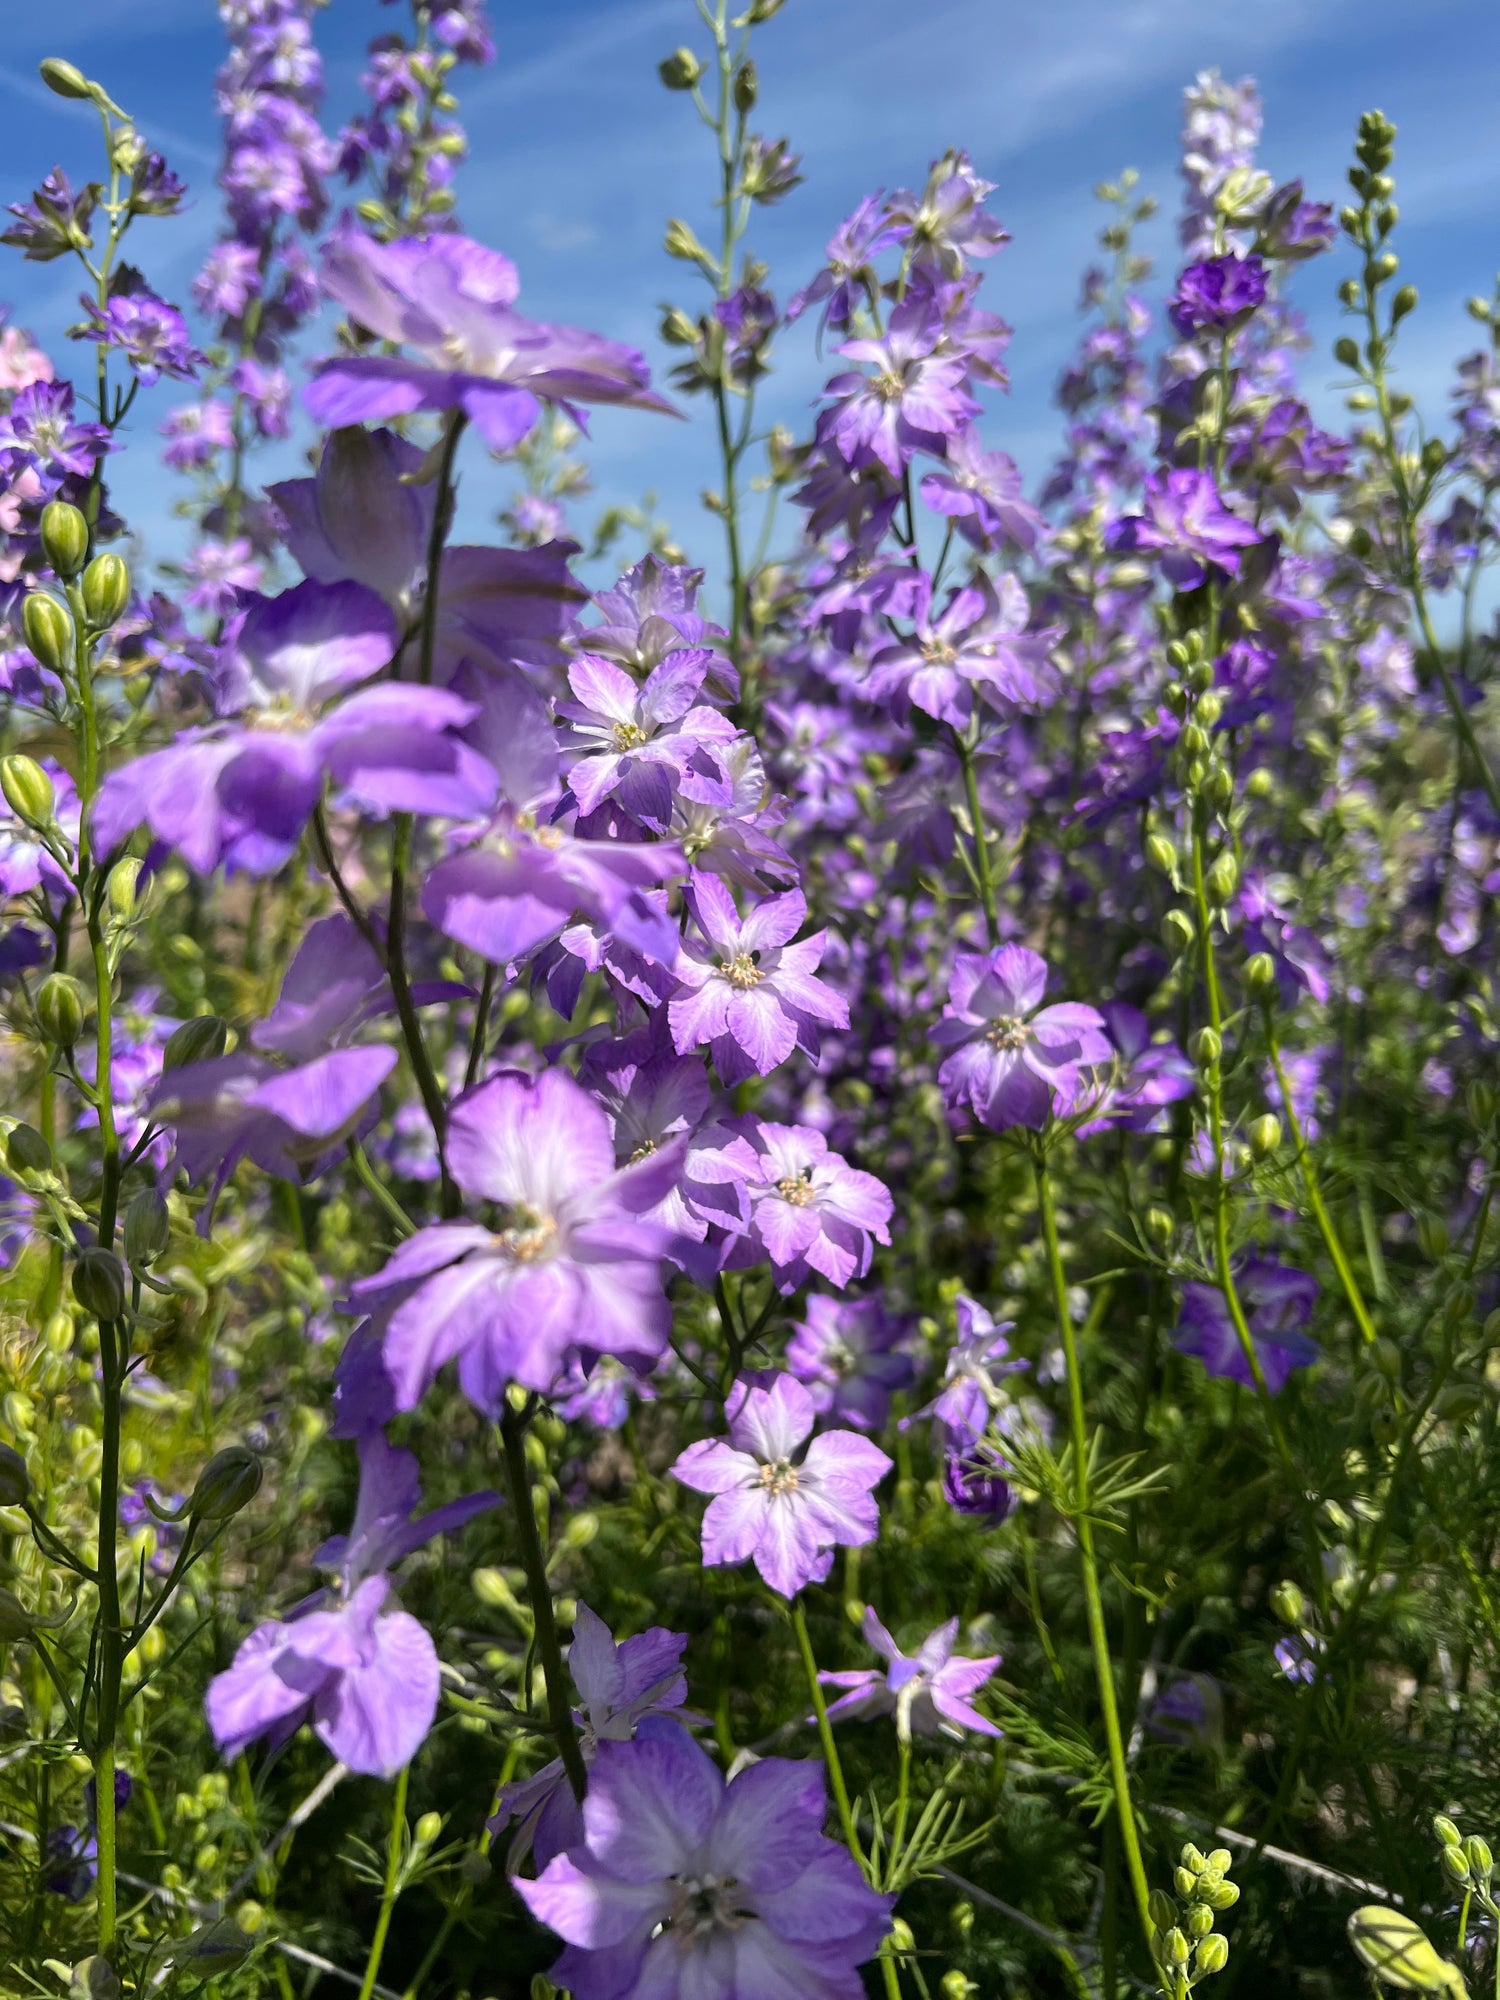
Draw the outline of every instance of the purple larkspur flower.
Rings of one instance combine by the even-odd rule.
[[[711,805],[728,805],[734,788],[721,752],[737,732],[718,711],[698,703],[708,664],[703,650],[683,648],[668,654],[639,686],[620,665],[585,653],[570,666],[567,677],[574,699],[557,704],[558,719],[568,725],[564,739],[568,784],[582,814],[593,813],[607,798],[615,798],[630,816],[659,834],[668,828],[676,796]]]
[[[566,1666],[581,1705],[573,1711],[584,1765],[593,1767],[601,1743],[631,1741],[646,1724],[646,1734],[675,1731],[688,1693],[682,1662],[687,1637],[656,1626],[617,1643],[603,1620],[580,1600]],[[489,1827],[496,1834],[516,1819],[520,1822],[508,1853],[508,1866],[513,1870],[529,1850],[542,1870],[560,1853],[584,1839],[583,1811],[573,1795],[560,1757],[528,1778],[502,1786]]]
[[[1266,271],[1260,257],[1223,254],[1196,261],[1182,270],[1168,313],[1175,330],[1186,340],[1202,332],[1227,333],[1242,327],[1266,298]]]
[[[120,768],[108,778],[93,812],[95,839],[105,851],[143,822],[205,875],[223,862],[261,874],[285,865],[330,777],[369,808],[469,817],[488,808],[496,792],[496,775],[485,760],[454,733],[477,713],[474,705],[448,690],[393,683],[362,686],[390,662],[399,636],[386,603],[361,585],[304,583],[274,598],[253,598],[226,638],[218,663],[216,704],[227,721],[181,734],[173,743]]]
[[[1319,1676],[1318,1660],[1326,1645],[1321,1634],[1307,1630],[1299,1634],[1286,1636],[1277,1641],[1273,1649],[1273,1656],[1281,1673],[1290,1680],[1310,1686]]]
[[[400,1246],[383,1270],[353,1286],[356,1302],[385,1316],[385,1360],[401,1409],[412,1409],[446,1362],[456,1359],[463,1392],[481,1409],[498,1415],[512,1380],[536,1391],[548,1391],[574,1360],[607,1353],[654,1363],[665,1348],[672,1321],[660,1270],[672,1233],[645,1218],[680,1170],[680,1153],[672,1148],[618,1171],[609,1121],[603,1109],[564,1071],[552,1069],[533,1079],[506,1072],[477,1087],[455,1105],[448,1126],[448,1163],[457,1185],[473,1198],[499,1204],[506,1219],[498,1230],[467,1221],[430,1225]]]
[[[1026,1367],[1025,1361],[1011,1359],[1009,1338],[1014,1322],[996,1322],[985,1308],[964,1293],[956,1301],[957,1338],[946,1356],[943,1381],[937,1396],[922,1409],[903,1419],[903,1428],[932,1417],[939,1438],[948,1454],[962,1454],[982,1440],[1005,1397],[999,1379]]]
[[[1008,1517],[1014,1502],[1010,1463],[997,1446],[986,1438],[960,1451],[949,1451],[944,1458],[942,1481],[943,1497],[956,1513],[997,1526]]]
[[[931,267],[953,279],[963,271],[967,259],[991,257],[1010,240],[1007,230],[982,207],[995,185],[977,176],[966,151],[951,150],[932,163],[925,189],[919,197],[901,189],[892,194],[886,209],[910,248],[912,265],[919,270]]]
[[[191,380],[205,357],[192,345],[185,320],[177,310],[145,288],[113,295],[102,309],[87,293],[80,296],[88,322],[82,337],[122,353],[141,383],[152,385],[163,375],[180,380]]]
[[[1235,1271],[1235,1285],[1268,1390],[1277,1394],[1295,1368],[1310,1366],[1320,1358],[1321,1349],[1305,1331],[1319,1287],[1311,1275],[1268,1258],[1250,1257]],[[1253,1374],[1237,1333],[1226,1297],[1218,1286],[1191,1282],[1184,1285],[1182,1303],[1174,1344],[1179,1351],[1199,1359],[1209,1374],[1253,1387]]]
[[[872,656],[868,693],[873,700],[887,703],[898,720],[904,720],[912,705],[960,729],[972,714],[974,691],[1002,712],[1037,706],[1047,694],[1046,660],[1059,635],[1057,628],[1028,632],[1030,608],[1023,586],[1007,572],[996,584],[981,572],[972,583],[954,589],[940,612],[932,611],[932,581],[924,572],[919,576],[912,637],[878,649]]]
[[[754,1162],[739,1167],[749,1211],[748,1225],[728,1254],[729,1265],[738,1268],[768,1258],[779,1290],[790,1294],[816,1272],[840,1288],[869,1272],[874,1242],[887,1243],[894,1204],[889,1190],[872,1174],[855,1169],[814,1129],[744,1118],[729,1128],[750,1152],[736,1157]]]
[[[953,1655],[960,1622],[956,1616],[923,1638],[914,1655],[906,1656],[871,1606],[866,1608],[861,1628],[865,1640],[888,1661],[887,1668],[819,1673],[819,1682],[847,1690],[828,1706],[828,1717],[864,1720],[894,1714],[899,1739],[908,1742],[913,1734],[962,1736],[965,1730],[996,1737],[1003,1733],[974,1707],[970,1697],[992,1677],[1001,1660],[999,1655],[976,1659]]]
[[[304,395],[317,421],[330,426],[379,420],[423,410],[462,410],[492,447],[508,451],[531,429],[540,412],[540,399],[629,405],[671,412],[671,405],[649,390],[647,366],[636,351],[592,333],[529,319],[513,309],[520,283],[511,260],[454,233],[378,245],[347,216],[324,249],[322,288],[374,335],[416,349],[420,360],[370,355],[336,357],[320,363]]]
[[[193,298],[200,310],[216,318],[231,318],[240,316],[260,286],[259,254],[253,244],[229,241],[214,245],[193,285]]]
[[[987,954],[959,954],[950,978],[948,1007],[930,1035],[937,1047],[950,1050],[937,1075],[950,1110],[967,1106],[982,1123],[997,1131],[1019,1125],[1039,1131],[1052,1113],[1071,1110],[1079,1089],[1081,1068],[1110,1061],[1113,1053],[1098,1010],[1076,1002],[1041,1007],[1048,971],[1038,953],[1010,943]]]
[[[225,616],[233,611],[241,593],[255,590],[264,577],[264,565],[255,555],[248,537],[238,536],[225,541],[210,537],[201,541],[188,557],[183,568],[192,585],[185,594],[186,603],[216,616]]]
[[[1145,514],[1124,516],[1107,532],[1106,543],[1111,552],[1160,551],[1162,573],[1179,590],[1196,589],[1214,570],[1231,576],[1238,573],[1241,550],[1258,545],[1263,537],[1255,527],[1225,507],[1211,472],[1177,467],[1147,476],[1143,496]]]
[[[872,372],[848,371],[831,379],[825,392],[833,404],[819,420],[819,431],[849,464],[871,456],[896,478],[916,452],[926,450],[942,457],[944,441],[967,427],[979,409],[967,392],[965,363],[944,349],[945,327],[940,313],[929,296],[914,294],[894,308],[884,336],[846,341],[838,350],[846,359],[867,365]]]
[[[669,564],[652,552],[623,574],[613,586],[595,596],[594,603],[603,616],[599,624],[580,628],[579,641],[589,651],[615,661],[639,677],[644,677],[680,648],[700,649],[708,656],[704,664],[720,676],[733,676],[733,668],[713,651],[712,642],[726,638],[723,629],[710,623],[697,608],[697,593],[705,577],[703,570]],[[736,675],[724,688],[729,698],[738,698],[738,679]]]
[[[835,232],[827,246],[827,264],[808,285],[792,295],[785,314],[789,325],[813,303],[827,300],[818,331],[829,325],[842,332],[851,322],[858,293],[874,299],[880,283],[872,260],[883,250],[901,240],[902,230],[886,212],[878,193],[865,198]]]
[[[232,410],[228,404],[216,397],[202,402],[181,405],[170,413],[160,429],[169,441],[162,457],[167,464],[178,470],[197,469],[209,465],[218,452],[232,448],[234,440]]]
[[[600,1745],[583,1811],[583,1841],[551,1862],[539,1879],[513,1884],[531,1911],[568,1944],[549,1974],[578,2000],[618,2000],[648,1994],[681,2000],[862,2000],[865,1989],[857,1967],[878,1950],[895,1898],[873,1892],[850,1854],[821,1832],[828,1803],[821,1765],[775,1758],[760,1760],[726,1782],[708,1756],[685,1732]]]
[[[324,1543],[313,1560],[335,1581],[299,1604],[288,1618],[260,1625],[242,1642],[230,1667],[210,1680],[206,1700],[209,1727],[226,1761],[263,1736],[279,1745],[309,1720],[327,1747],[354,1772],[390,1778],[411,1759],[431,1728],[437,1709],[440,1668],[433,1640],[417,1620],[395,1606],[388,1572],[408,1554],[498,1504],[499,1495],[484,1491],[412,1518],[421,1496],[415,1457],[392,1447],[377,1431],[360,1443],[360,1482],[353,1529]]]
[[[1299,261],[1326,251],[1338,238],[1339,232],[1331,204],[1306,201],[1303,182],[1298,178],[1278,188],[1266,202],[1257,219],[1257,239],[1263,255],[1283,261]]]
[[[7,245],[21,249],[26,261],[50,261],[73,252],[78,237],[87,245],[90,218],[104,189],[100,183],[90,181],[75,191],[61,167],[56,167],[45,176],[29,201],[8,205],[8,213],[16,219],[0,238]]]
[[[29,460],[42,476],[70,473],[80,477],[90,477],[98,461],[112,448],[109,429],[97,423],[77,421],[74,416],[74,391],[71,383],[38,380],[19,390],[0,419],[0,461],[13,481]]]
[[[1028,552],[1035,548],[1045,525],[1041,512],[1025,498],[1021,471],[1004,451],[984,452],[977,428],[967,428],[948,439],[945,469],[925,474],[919,489],[926,504],[950,520],[960,535],[979,551],[991,551],[1006,542]]]
[[[1197,1085],[1197,1070],[1170,1038],[1153,1039],[1150,1023],[1141,1011],[1125,1002],[1108,1002],[1099,1010],[1115,1057],[1110,1067],[1097,1070],[1091,1091],[1097,1092],[1097,1110],[1078,1128],[1079,1136],[1091,1136],[1106,1129],[1121,1128],[1139,1133],[1167,1130],[1166,1107],[1191,1094]]]
[[[880,1514],[872,1490],[891,1468],[891,1459],[868,1439],[848,1430],[828,1430],[811,1437],[818,1412],[807,1389],[791,1375],[776,1374],[767,1381],[741,1377],[725,1405],[730,1439],[698,1439],[681,1454],[670,1470],[683,1484],[712,1497],[703,1522],[703,1561],[707,1567],[753,1560],[762,1579],[783,1597],[792,1598],[810,1581],[823,1581],[830,1571],[834,1546],[859,1546],[876,1539]]]
[[[807,1299],[802,1320],[796,1324],[784,1355],[788,1370],[807,1388],[820,1418],[837,1418],[869,1432],[880,1431],[888,1420],[892,1395],[912,1385],[916,1370],[907,1346],[912,1336],[909,1323],[887,1312],[880,1298],[836,1299],[817,1292]]]
[[[1329,1001],[1336,964],[1327,948],[1313,932],[1293,921],[1283,899],[1287,890],[1256,869],[1246,873],[1235,899],[1235,910],[1244,925],[1244,945],[1247,953],[1268,953],[1273,959],[1283,1005],[1294,1005],[1302,988],[1321,1004]]]
[[[819,1026],[849,1027],[848,1007],[842,996],[815,975],[826,945],[826,932],[793,942],[807,915],[806,898],[797,890],[755,905],[742,919],[728,889],[717,877],[694,870],[686,897],[704,941],[687,938],[674,968],[678,990],[667,1006],[673,1041],[679,1053],[708,1044],[721,1082],[730,1087],[753,1075],[767,1075],[800,1046],[815,1062],[820,1052]]]

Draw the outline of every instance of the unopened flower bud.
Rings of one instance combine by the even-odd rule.
[[[1349,336],[1342,336],[1335,341],[1333,350],[1335,359],[1344,367],[1352,369],[1358,367],[1359,351],[1355,340]]]
[[[1197,722],[1193,721],[1185,724],[1181,731],[1179,740],[1184,751],[1189,757],[1201,757],[1210,747],[1210,739],[1206,730]]]
[[[227,1044],[228,1029],[226,1021],[215,1015],[205,1015],[183,1022],[166,1041],[163,1054],[163,1071],[167,1072],[191,1064],[221,1056]]]
[[[1283,1580],[1274,1587],[1270,1594],[1270,1604],[1273,1612],[1289,1626],[1298,1627],[1304,1623],[1307,1611],[1307,1602],[1303,1592],[1293,1581]]]
[[[1188,1963],[1191,1956],[1191,1948],[1187,1938],[1181,1929],[1174,1926],[1165,1933],[1163,1940],[1163,1959],[1166,1964],[1179,1967]]]
[[[669,218],[664,239],[664,248],[667,255],[682,260],[704,263],[712,261],[691,227],[679,218]]]
[[[666,309],[659,324],[659,331],[663,340],[670,346],[693,346],[699,338],[699,327],[680,307],[672,306]]]
[[[1239,1900],[1241,1892],[1239,1886],[1232,1881],[1215,1879],[1210,1886],[1200,1882],[1199,1895],[1216,1912],[1221,1912],[1233,1906]]]
[[[1190,1938],[1196,1941],[1208,1936],[1213,1930],[1213,1912],[1207,1905],[1196,1901],[1188,1911],[1184,1926]]]
[[[1256,1158],[1264,1159],[1277,1152],[1282,1140],[1282,1123],[1274,1114],[1266,1113],[1254,1119],[1248,1129],[1248,1138],[1252,1153]]]
[[[72,1288],[75,1297],[83,1308],[103,1323],[118,1319],[123,1310],[125,1298],[124,1277],[119,1261],[112,1252],[96,1246],[81,1251],[72,1275]]]
[[[1162,922],[1161,935],[1163,943],[1167,950],[1175,955],[1182,955],[1192,948],[1196,935],[1192,921],[1184,911],[1174,909],[1167,912]]]
[[[1226,905],[1234,895],[1239,879],[1237,863],[1232,851],[1226,850],[1218,856],[1208,873],[1205,884],[1208,900],[1218,906]]]
[[[1276,968],[1274,959],[1270,953],[1260,952],[1254,954],[1245,962],[1245,982],[1252,992],[1262,994],[1269,992],[1276,984]]]
[[[1386,1336],[1380,1336],[1371,1345],[1369,1356],[1372,1364],[1381,1375],[1392,1381],[1399,1380],[1401,1372],[1401,1353],[1396,1343]]]
[[[86,100],[94,95],[94,87],[76,66],[62,58],[46,58],[39,63],[39,72],[43,81],[53,93],[65,98]]]
[[[1148,1910],[1153,1924],[1163,1933],[1170,1929],[1178,1920],[1177,1903],[1160,1888],[1151,1890],[1148,1903]]]
[[[89,537],[87,521],[80,510],[67,502],[54,500],[43,509],[40,524],[42,548],[48,564],[63,582],[72,581],[87,560]]]
[[[1203,1070],[1209,1069],[1221,1060],[1223,1049],[1222,1036],[1213,1027],[1204,1027],[1194,1036],[1190,1045],[1190,1051],[1196,1065]]]
[[[1197,720],[1205,727],[1211,729],[1217,725],[1222,715],[1224,707],[1224,700],[1221,693],[1211,688],[1200,696],[1196,709]]]
[[[52,781],[43,767],[32,758],[21,753],[13,753],[0,760],[0,790],[11,810],[23,823],[35,828],[44,828],[52,822],[55,814],[55,794]]]
[[[38,1022],[46,1039],[57,1047],[70,1048],[76,1043],[83,1029],[85,1014],[83,989],[77,980],[66,974],[53,972],[38,987],[35,1004]]]
[[[72,662],[73,628],[66,608],[46,592],[34,591],[25,600],[21,617],[27,646],[40,665],[55,674],[62,675]]]
[[[108,551],[95,557],[83,574],[81,591],[85,612],[91,627],[102,631],[113,625],[123,612],[129,600],[130,580],[127,565],[119,555]]]
[[[0,1444],[0,1506],[13,1507],[24,1503],[31,1491],[29,1476],[24,1458],[10,1446]]]
[[[1470,1881],[1471,1873],[1468,1858],[1461,1846],[1445,1845],[1441,1850],[1441,1859],[1442,1865],[1453,1881],[1460,1884],[1466,1884]]]
[[[131,917],[135,911],[137,899],[137,887],[142,866],[141,859],[127,855],[111,870],[107,887],[108,900],[112,916],[122,921]]]
[[[230,1446],[214,1454],[199,1476],[189,1500],[189,1515],[211,1523],[226,1520],[241,1511],[254,1498],[262,1483],[263,1471],[260,1459],[245,1446]]]
[[[1174,1872],[1174,1885],[1180,1897],[1191,1898],[1197,1894],[1197,1876],[1191,1868],[1179,1865]]]
[[[160,1193],[153,1189],[145,1189],[135,1196],[126,1210],[123,1227],[123,1245],[127,1262],[135,1269],[146,1269],[165,1249],[170,1234],[167,1206]]]
[[[597,1536],[599,1529],[598,1515],[587,1510],[571,1515],[563,1529],[562,1540],[564,1546],[575,1549],[585,1547]]]
[[[703,73],[703,65],[694,53],[687,47],[681,46],[658,65],[658,72],[662,82],[670,91],[689,91],[699,80]]]
[[[1459,1847],[1463,1841],[1460,1830],[1453,1820],[1445,1815],[1439,1814],[1434,1816],[1432,1823],[1433,1833],[1445,1847]]]
[[[417,1844],[429,1848],[441,1834],[443,1823],[442,1815],[435,1811],[428,1811],[419,1817],[414,1830],[414,1837]]]
[[[1195,1977],[1209,1976],[1222,1970],[1227,1963],[1229,1952],[1228,1940],[1221,1934],[1214,1933],[1204,1937],[1197,1949],[1194,1964]]]
[[[1464,1851],[1473,1873],[1485,1880],[1490,1876],[1493,1865],[1493,1857],[1488,1843],[1479,1835],[1469,1835],[1464,1843]]]
[[[1433,1405],[1434,1414],[1441,1422],[1454,1424],[1468,1421],[1477,1415],[1482,1405],[1481,1395],[1477,1387],[1467,1384],[1451,1384],[1440,1392]]]
[[[1347,1931],[1352,1949],[1361,1962],[1379,1979],[1403,1992],[1463,1994],[1465,1988],[1456,1968],[1443,1959],[1417,1924],[1409,1916],[1386,1905],[1367,1905],[1356,1911],[1348,1921]]]
[[[1146,857],[1151,866],[1169,878],[1175,873],[1178,863],[1177,851],[1172,841],[1163,834],[1153,833],[1147,836],[1144,844]]]
[[[12,1172],[18,1176],[46,1173],[51,1169],[53,1162],[52,1149],[42,1134],[28,1124],[18,1122],[12,1129],[6,1143],[6,1158]]]
[[[1175,1230],[1175,1222],[1171,1212],[1159,1206],[1151,1206],[1147,1211],[1144,1219],[1147,1233],[1158,1242],[1164,1244],[1170,1240]]]
[[[746,116],[754,107],[758,97],[758,73],[754,61],[747,58],[736,71],[732,84],[732,97],[735,109],[741,117]]]

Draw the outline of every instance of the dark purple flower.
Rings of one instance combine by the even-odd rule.
[[[1320,1348],[1305,1331],[1317,1293],[1317,1282],[1308,1274],[1264,1257],[1251,1257],[1235,1272],[1235,1284],[1266,1384],[1272,1394],[1279,1392],[1293,1369],[1311,1365],[1320,1358]],[[1184,1285],[1181,1312],[1174,1344],[1179,1350],[1200,1360],[1208,1373],[1251,1387],[1254,1379],[1223,1292],[1215,1285],[1191,1282]]]
[[[1256,527],[1226,509],[1210,472],[1181,467],[1150,475],[1144,485],[1145,514],[1124,516],[1107,534],[1107,545],[1112,552],[1162,551],[1162,572],[1178,590],[1196,589],[1214,569],[1229,576],[1238,573],[1241,550],[1258,545],[1263,539]]]
[[[492,448],[509,450],[531,429],[541,409],[538,399],[619,404],[669,411],[671,406],[649,390],[646,364],[634,350],[577,329],[530,320],[512,308],[520,284],[511,260],[453,233],[379,245],[347,217],[325,248],[321,284],[362,326],[383,339],[416,349],[422,360],[366,355],[334,358],[321,363],[304,396],[315,419],[330,426],[379,420],[421,411],[462,409]]]
[[[385,1318],[385,1361],[402,1409],[412,1409],[446,1362],[456,1359],[463,1392],[480,1408],[497,1415],[511,1381],[546,1392],[576,1358],[606,1354],[653,1363],[665,1348],[672,1320],[660,1273],[671,1232],[645,1218],[681,1170],[680,1152],[667,1150],[619,1172],[608,1119],[597,1103],[562,1070],[548,1070],[536,1079],[503,1073],[468,1094],[454,1107],[448,1126],[448,1162],[456,1183],[471,1197],[500,1205],[505,1220],[498,1230],[465,1221],[427,1227],[401,1246],[381,1272],[354,1285],[353,1297]]]
[[[949,1005],[930,1037],[938,1047],[952,1050],[939,1069],[939,1081],[951,1110],[967,1106],[980,1121],[996,1131],[1019,1125],[1040,1130],[1053,1112],[1066,1113],[1077,1099],[1082,1067],[1109,1062],[1113,1053],[1098,1010],[1074,1002],[1041,1008],[1048,968],[1037,953],[1012,943],[987,954],[962,954],[956,959],[949,987]]]
[[[861,1629],[867,1642],[888,1661],[887,1668],[819,1673],[821,1683],[847,1690],[828,1707],[828,1717],[867,1720],[884,1715],[895,1716],[898,1738],[905,1743],[915,1734],[932,1736],[940,1732],[960,1739],[966,1730],[998,1738],[1002,1732],[973,1706],[970,1697],[992,1677],[1001,1660],[998,1655],[977,1659],[952,1656],[960,1622],[955,1616],[923,1639],[913,1656],[905,1656],[872,1607],[866,1607]]]
[[[583,1841],[551,1862],[538,1879],[513,1884],[533,1914],[564,1938],[568,1946],[549,1973],[578,2000],[623,2000],[626,1995],[722,2000],[861,2000],[866,1991],[857,1968],[878,1949],[895,1899],[872,1892],[849,1852],[822,1834],[827,1799],[821,1766],[767,1757],[726,1783],[705,1752],[683,1730],[668,1734],[600,1745],[583,1811]]]
[[[1015,1500],[1010,1480],[1011,1466],[1000,1450],[987,1440],[982,1439],[964,1450],[947,1452],[944,1459],[942,1487],[945,1500],[957,1513],[984,1521],[988,1526],[997,1526],[1008,1517]]]
[[[808,1442],[817,1413],[810,1393],[790,1375],[778,1374],[766,1380],[740,1379],[726,1403],[729,1441],[706,1439],[690,1444],[671,1468],[673,1475],[694,1490],[713,1495],[703,1522],[703,1560],[706,1567],[752,1560],[765,1583],[790,1599],[810,1581],[821,1581],[829,1574],[834,1546],[857,1546],[875,1540],[880,1521],[872,1490],[891,1468],[891,1459],[867,1439],[847,1430],[824,1431]]]
[[[888,1313],[879,1297],[840,1300],[818,1292],[808,1297],[803,1318],[794,1328],[784,1356],[788,1370],[808,1389],[820,1418],[837,1418],[869,1432],[882,1430],[889,1416],[891,1397],[915,1381],[915,1368],[907,1347],[911,1339],[910,1325]]]
[[[1188,265],[1179,276],[1177,288],[1169,308],[1169,317],[1176,331],[1186,339],[1203,332],[1228,333],[1244,325],[1266,298],[1266,269],[1258,256],[1242,257],[1228,254],[1212,256]]]
[[[89,182],[75,192],[61,167],[56,167],[45,177],[28,202],[8,205],[8,213],[17,219],[0,237],[0,242],[21,249],[27,261],[49,261],[90,245],[89,224],[96,204],[105,191],[100,183]]]
[[[111,449],[111,435],[102,424],[74,421],[74,391],[70,383],[42,379],[19,390],[7,411],[0,415],[0,456],[12,481],[30,460],[40,474],[70,473],[85,478],[92,474],[98,461]]]

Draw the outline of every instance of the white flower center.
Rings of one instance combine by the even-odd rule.
[[[492,1240],[502,1255],[514,1263],[523,1264],[535,1263],[553,1254],[557,1248],[558,1228],[554,1218],[522,1210],[514,1226],[495,1234]]]
[[[782,1458],[775,1461],[762,1464],[759,1471],[758,1484],[774,1496],[797,1491],[799,1480],[798,1470],[786,1459]]]
[[[743,951],[720,965],[720,975],[737,989],[748,990],[758,985],[766,977],[750,953]]]
[[[986,1039],[997,1049],[1011,1051],[1022,1049],[1031,1040],[1031,1030],[1023,1019],[1017,1016],[1009,1015],[996,1018],[986,1033]]]
[[[777,1191],[781,1198],[794,1207],[804,1207],[811,1204],[815,1195],[810,1169],[804,1168],[799,1175],[789,1175],[777,1181]]]
[[[705,1874],[673,1877],[671,1910],[660,1928],[688,1947],[708,1941],[715,1933],[736,1931],[757,1914],[748,1902],[748,1894],[734,1877]]]

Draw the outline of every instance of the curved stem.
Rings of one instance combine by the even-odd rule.
[[[406,1835],[406,1810],[410,1765],[402,1766],[396,1778],[390,1827],[388,1836],[385,1878],[380,1908],[360,1989],[359,2000],[372,2000],[399,1887],[400,1867]]]
[[[587,1772],[568,1696],[568,1678],[562,1655],[544,1552],[540,1537],[525,1450],[526,1418],[509,1408],[499,1422],[507,1475],[533,1618],[535,1643],[545,1679],[549,1718],[558,1743],[559,1753],[575,1799],[582,1802],[587,1786]]]
[[[953,739],[962,773],[971,826],[974,867],[978,891],[985,919],[988,944],[992,950],[1000,944],[996,895],[984,815],[979,793],[972,747],[961,733],[953,731]]]
[[[820,1740],[844,1839],[853,1857],[863,1869],[864,1860],[852,1807],[831,1725],[801,1602],[799,1598],[792,1601],[791,1615],[816,1720]]]

